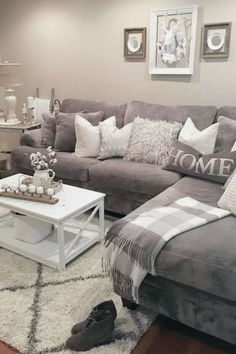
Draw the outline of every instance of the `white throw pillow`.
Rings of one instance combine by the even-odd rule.
[[[178,140],[183,143],[189,145],[195,149],[201,152],[203,155],[213,153],[214,151],[217,134],[219,126],[219,122],[212,125],[201,131],[196,128],[191,118],[189,117],[186,121],[179,135]]]
[[[75,156],[80,157],[97,157],[99,152],[100,144],[100,128],[98,124],[98,126],[94,126],[89,122],[85,119],[79,115],[76,115],[75,120],[76,143],[75,152]],[[116,117],[112,116],[101,123],[101,126],[116,126]]]
[[[231,150],[231,152],[235,151],[236,149],[236,140]]]
[[[234,172],[230,178],[231,179],[226,182],[226,187],[225,191],[221,197],[218,203],[218,207],[228,210],[231,212],[236,216],[236,173]]]
[[[122,128],[120,129],[115,126],[107,125],[106,126],[102,123],[99,123],[101,135],[101,142],[99,154],[98,158],[101,159],[105,159],[113,157],[123,157],[125,154],[127,150],[130,138],[131,132],[132,123],[128,124]]]

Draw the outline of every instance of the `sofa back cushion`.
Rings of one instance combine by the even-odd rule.
[[[224,116],[234,120],[236,120],[236,106],[224,106],[220,108],[219,109],[217,112],[216,118],[217,120],[219,116]]]
[[[127,124],[131,122],[138,116],[152,120],[157,120],[176,121],[182,123],[184,123],[188,117],[192,117],[191,118],[198,129],[202,130],[211,125],[215,119],[215,117],[218,109],[214,106],[194,106],[190,105],[172,106],[162,105],[156,104],[152,104],[139,101],[131,101],[128,105],[125,115],[124,124]]]
[[[124,124],[124,117],[127,105],[125,104],[115,104],[103,101],[98,101],[78,99],[65,99],[62,103],[61,110],[62,112],[69,113],[76,113],[84,110],[88,112],[93,112],[102,111],[104,112],[104,116],[103,120],[112,116],[116,116],[116,124],[119,128],[123,126]]]

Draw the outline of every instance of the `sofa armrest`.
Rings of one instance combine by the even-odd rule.
[[[42,147],[41,143],[42,141],[42,136],[41,129],[34,129],[36,130],[32,130],[28,131],[21,136],[20,143],[22,145],[24,145],[32,147]]]

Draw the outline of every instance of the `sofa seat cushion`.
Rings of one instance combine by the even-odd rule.
[[[219,220],[183,233],[175,237],[165,245],[155,263],[157,274],[162,277],[203,291],[209,293],[231,300],[236,301],[236,239],[235,235],[236,221],[236,217],[229,216]],[[217,202],[222,194],[222,190],[221,185],[211,182],[188,177],[184,177],[174,185],[147,203],[149,203],[150,208],[171,203],[175,200],[188,195],[202,202],[217,206]],[[143,207],[141,206],[137,211],[141,213]]]
[[[161,166],[149,164],[132,162],[119,158],[115,158],[104,161],[99,164],[91,166],[89,169],[89,178],[93,185],[100,189],[102,191],[106,191],[106,193],[116,194],[120,191],[126,192],[132,192],[141,194],[145,194],[151,197],[155,196],[173,184],[181,178],[180,174],[173,172],[162,170]]]
[[[77,181],[82,182],[87,182],[89,177],[89,167],[96,164],[100,164],[99,160],[92,158],[77,158],[74,154],[65,152],[57,152],[57,163],[52,167],[55,172],[57,178]],[[29,157],[32,152],[36,152],[38,151],[43,152],[45,155],[47,152],[45,148],[34,148],[26,146],[22,146],[12,151],[13,164],[27,170],[32,170]]]

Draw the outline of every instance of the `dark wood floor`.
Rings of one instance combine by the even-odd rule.
[[[216,338],[206,335],[182,325],[174,321],[172,321],[160,316],[153,324],[147,333],[143,337],[138,345],[132,354],[236,354],[236,347],[216,339]]]
[[[153,324],[147,333],[145,334],[136,348],[133,352],[133,354],[236,354],[236,347],[232,346],[207,335],[202,334],[187,327],[179,324],[173,321],[171,321],[163,317],[159,317]],[[20,354],[20,353],[11,349],[0,342],[0,354]]]

